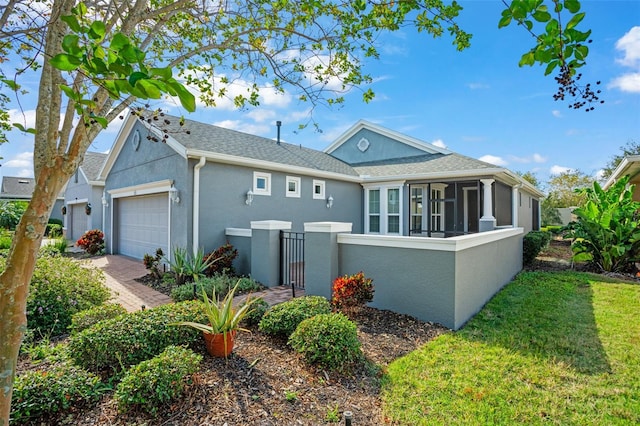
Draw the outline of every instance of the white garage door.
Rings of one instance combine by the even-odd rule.
[[[71,222],[71,226],[68,228],[71,230],[71,234],[70,239],[76,241],[88,230],[87,227],[88,217],[85,212],[85,208],[86,204],[82,203],[83,204],[70,204],[70,215],[69,219]]]
[[[166,256],[168,252],[168,222],[169,218],[168,207],[169,202],[167,193],[123,198],[118,199],[117,218],[117,253],[139,259],[143,258],[145,254],[155,254],[157,248],[161,248]]]

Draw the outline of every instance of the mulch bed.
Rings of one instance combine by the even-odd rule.
[[[437,336],[448,331],[445,327],[420,321],[412,317],[366,307],[349,315],[358,325],[358,335],[367,360],[348,373],[331,372],[309,366],[299,355],[287,346],[285,341],[266,335],[257,330],[239,335],[232,355],[227,359],[218,359],[205,355],[200,371],[184,396],[172,404],[163,407],[157,416],[153,417],[140,411],[127,414],[118,413],[111,396],[105,396],[97,407],[69,414],[60,424],[89,425],[262,425],[310,425],[329,424],[326,417],[334,412],[341,418],[343,411],[353,411],[353,425],[377,425],[385,423],[381,413],[380,378],[388,363],[416,349]]]
[[[390,362],[415,350],[431,340],[450,330],[437,324],[423,322],[409,316],[367,307],[349,314],[358,327],[358,334],[366,360],[349,373],[330,372],[310,366],[282,340],[265,335],[256,329],[239,335],[232,355],[226,360],[205,356],[200,370],[182,398],[161,408],[157,416],[153,417],[142,411],[119,414],[110,394],[104,396],[97,406],[89,408],[78,407],[63,418],[52,419],[44,424],[101,425],[313,425],[328,424],[334,414],[341,418],[343,411],[353,411],[353,425],[377,425],[389,423],[382,415],[380,392],[380,379],[386,367]],[[566,241],[554,240],[550,245],[528,269],[557,271],[571,268],[570,247]],[[22,369],[28,368],[25,360],[21,360]],[[577,269],[585,267],[577,264]]]

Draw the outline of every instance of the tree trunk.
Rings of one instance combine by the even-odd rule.
[[[37,256],[52,207],[64,183],[68,178],[61,168],[42,168],[37,178],[35,189],[30,202],[16,229],[7,261],[5,270],[0,275],[0,337],[0,396],[0,426],[8,426],[13,383],[15,378],[18,353],[26,328],[26,302],[28,294],[28,286],[32,276]]]

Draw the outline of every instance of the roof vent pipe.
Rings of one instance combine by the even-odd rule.
[[[279,121],[276,121],[277,131],[277,144],[280,145],[280,137],[281,121],[277,120]]]

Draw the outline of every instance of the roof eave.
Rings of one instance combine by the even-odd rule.
[[[350,175],[316,169],[291,165],[256,159],[193,149],[186,149],[186,157],[195,159],[204,158],[209,161],[219,163],[228,164],[288,173],[292,173],[321,178],[325,178],[349,182],[361,182],[360,176]]]

